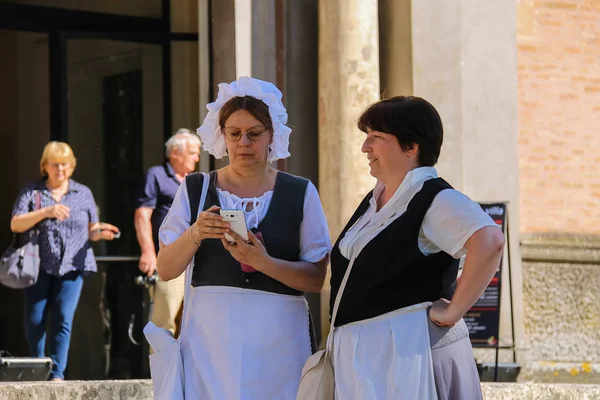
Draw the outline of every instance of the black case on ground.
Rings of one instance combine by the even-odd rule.
[[[52,360],[49,358],[35,358],[13,357],[0,357],[0,381],[46,381],[50,374],[52,366]]]

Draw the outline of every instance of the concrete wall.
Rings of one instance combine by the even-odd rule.
[[[482,202],[509,201],[510,224],[509,224],[511,252],[504,257],[503,276],[503,293],[501,303],[500,343],[505,346],[514,343],[521,349],[527,348],[521,312],[521,261],[519,251],[518,133],[517,124],[516,17],[515,5],[500,0],[484,2],[473,0],[449,1],[406,0],[398,1],[380,0],[379,6],[382,88],[385,97],[410,94],[420,96],[431,102],[440,113],[444,126],[444,142],[437,168],[441,176],[476,201]],[[515,338],[512,337],[507,259],[510,254],[515,312]],[[477,357],[487,361],[494,356],[492,351],[477,352]],[[521,363],[528,357],[520,349]],[[512,361],[512,351],[504,355]]]
[[[525,331],[531,347],[531,356],[534,361],[529,376],[527,370],[523,379],[532,379],[548,382],[600,382],[600,306],[600,291],[600,239],[595,235],[547,234],[523,235],[523,307]]]

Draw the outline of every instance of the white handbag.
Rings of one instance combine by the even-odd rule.
[[[353,256],[349,263],[335,300],[331,319],[331,323],[325,349],[317,352],[309,357],[303,368],[296,399],[299,400],[335,400],[335,388],[334,371],[330,356],[333,344],[333,336],[334,324],[343,292],[350,274],[355,259]]]
[[[154,351],[150,356],[150,369],[153,386],[154,400],[185,400],[183,357],[181,353],[181,340],[184,333],[183,325],[186,321],[187,308],[184,304],[188,303],[191,290],[191,281],[194,263],[194,256],[192,259],[185,272],[185,281],[183,314],[181,320],[181,328],[179,337],[176,340],[168,329],[161,328],[150,322],[144,327],[144,333],[148,342]],[[209,179],[208,174],[202,173],[203,177],[202,190],[198,209],[202,211],[208,189]]]

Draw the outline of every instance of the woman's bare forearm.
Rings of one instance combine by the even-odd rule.
[[[175,278],[181,275],[185,270],[187,266],[198,249],[198,247],[192,240],[190,232],[191,227],[182,233],[180,237],[170,244],[165,246],[161,241],[160,244],[160,249],[157,258],[157,271],[161,280],[167,281]],[[196,242],[199,244],[202,242]]]
[[[296,290],[307,292],[319,293],[322,289],[326,274],[327,265],[329,264],[329,255],[326,255],[324,259],[316,263],[312,263],[305,261],[299,261],[293,262],[269,257],[265,263],[260,268],[261,272],[282,283]]]
[[[493,277],[499,265],[503,252],[504,243],[505,243],[504,237],[500,229],[490,226],[481,229],[471,236],[465,245],[467,249],[467,253],[463,270],[449,308],[449,312],[458,320],[468,311],[479,298]]]
[[[30,229],[38,223],[43,220],[47,218],[47,209],[45,208],[40,209],[23,214],[13,216],[10,223],[10,227],[12,232],[17,233],[21,233],[26,231]]]

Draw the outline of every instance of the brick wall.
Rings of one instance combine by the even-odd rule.
[[[519,147],[521,232],[549,232],[600,233],[600,0],[519,0],[517,6]]]

